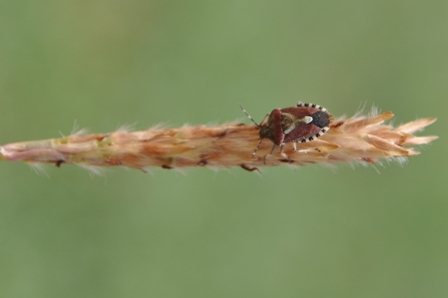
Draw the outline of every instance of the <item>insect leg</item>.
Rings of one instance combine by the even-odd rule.
[[[293,145],[294,152],[299,153],[310,153],[316,151],[322,155],[322,157],[325,157],[329,155],[327,152],[323,152],[318,148],[315,147],[315,148],[308,149],[298,150],[296,146],[296,142],[294,142]]]
[[[275,150],[276,146],[275,144],[274,144],[271,150],[270,154],[264,156],[264,164],[266,164],[266,160],[267,156],[269,156],[273,154]]]
[[[260,123],[260,127],[266,119],[269,115],[270,114],[266,114]]]
[[[291,163],[291,159],[289,157],[285,152],[284,154],[284,144],[281,144],[280,147],[280,153],[284,158],[288,160],[288,163]]]

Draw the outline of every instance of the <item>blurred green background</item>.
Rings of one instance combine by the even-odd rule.
[[[440,119],[423,133],[442,138],[420,149],[423,153],[402,167],[396,163],[356,168],[341,164],[334,169],[311,165],[294,171],[286,167],[266,168],[260,176],[238,168],[214,172],[206,168],[188,170],[186,175],[157,168],[150,174],[116,168],[104,177],[93,177],[75,166],[47,167],[48,177],[35,174],[25,163],[0,163],[0,297],[446,297],[448,290],[448,204],[446,120],[448,116],[448,1],[151,1],[133,0],[99,1],[0,1],[0,144],[28,140],[52,138],[71,132],[74,121],[93,132],[114,131],[119,125],[135,123],[140,130],[162,122],[172,127],[189,124],[220,123],[237,119],[251,124],[237,105],[242,102],[257,121],[274,107],[288,107],[299,101],[320,103],[336,115],[351,115],[365,105],[368,111],[372,105],[395,112],[395,125],[429,115]]]

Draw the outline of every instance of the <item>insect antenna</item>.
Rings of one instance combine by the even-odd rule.
[[[239,104],[240,107],[250,120],[255,123],[256,126],[260,127],[260,125],[252,118],[241,104]],[[258,150],[258,147],[257,148]]]
[[[263,140],[261,137],[260,141],[257,146],[253,152],[251,159],[252,160],[253,160],[255,156],[257,151],[258,151],[261,144]],[[275,148],[275,145],[274,146]]]

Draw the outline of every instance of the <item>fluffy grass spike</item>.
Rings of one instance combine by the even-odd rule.
[[[311,163],[331,164],[344,162],[351,163],[357,162],[374,164],[378,162],[401,159],[419,154],[412,146],[426,144],[436,140],[437,136],[416,136],[412,134],[433,123],[435,118],[418,119],[395,128],[383,122],[393,117],[392,111],[386,113],[336,119],[330,118],[329,129],[318,138],[305,142],[281,143],[282,152],[272,150],[273,142],[267,140],[260,144],[260,125],[226,124],[215,126],[186,126],[168,129],[158,128],[131,132],[121,129],[115,132],[94,134],[73,134],[67,137],[52,139],[8,144],[0,147],[0,160],[13,161],[22,161],[30,163],[51,163],[58,167],[65,164],[74,164],[85,168],[112,167],[119,166],[144,170],[153,167],[160,167],[164,169],[177,169],[187,167],[229,168],[237,166],[249,171],[254,171],[263,166],[276,166],[282,164],[303,165]],[[257,155],[251,159],[253,151],[259,143]],[[304,116],[305,122],[309,124],[309,116]]]

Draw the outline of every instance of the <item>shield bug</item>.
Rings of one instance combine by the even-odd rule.
[[[247,112],[241,104],[240,106],[243,111],[259,128],[260,141],[252,155],[253,159],[261,144],[263,139],[270,139],[274,144],[270,153],[272,154],[277,146],[280,146],[280,153],[289,160],[289,158],[284,152],[284,145],[293,141],[294,151],[298,152],[295,143],[302,143],[311,141],[320,137],[328,131],[331,117],[326,108],[316,104],[299,102],[296,107],[292,107],[280,109],[275,109],[264,117],[260,124],[257,124],[253,118]]]

